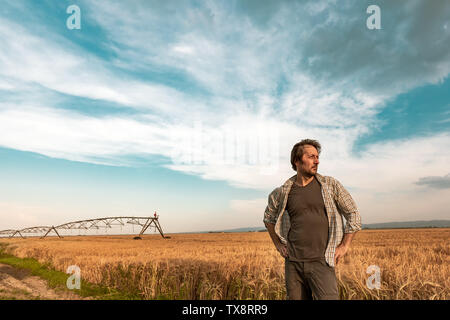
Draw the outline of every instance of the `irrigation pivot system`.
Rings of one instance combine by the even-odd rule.
[[[59,238],[63,238],[58,232],[58,230],[88,230],[104,228],[111,228],[114,226],[124,226],[127,224],[143,226],[139,234],[139,235],[134,238],[139,240],[146,230],[150,227],[154,228],[155,232],[157,229],[163,238],[171,238],[164,235],[160,224],[158,220],[158,216],[155,211],[154,217],[109,217],[76,221],[67,223],[56,226],[39,226],[26,228],[18,230],[9,229],[0,231],[0,236],[4,235],[5,236],[14,237],[16,234],[24,238],[24,234],[33,234],[40,233],[42,234],[41,239],[46,237],[51,231],[55,232]]]

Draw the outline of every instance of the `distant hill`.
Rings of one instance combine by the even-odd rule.
[[[375,229],[396,228],[437,228],[450,227],[450,220],[429,220],[427,221],[423,220],[418,221],[398,222],[379,223],[371,224],[363,224],[363,229]]]
[[[369,224],[362,224],[363,229],[382,229],[405,228],[437,228],[450,227],[450,220],[429,220],[427,221],[422,220],[418,221],[396,222],[379,223]],[[242,228],[230,229],[214,231],[206,231],[210,233],[231,232],[250,232],[267,231],[263,225],[262,227],[254,227]],[[204,233],[203,231],[199,233]]]

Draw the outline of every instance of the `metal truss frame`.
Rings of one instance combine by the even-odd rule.
[[[38,226],[26,228],[18,230],[9,229],[0,231],[0,235],[9,235],[10,238],[15,236],[17,234],[24,238],[25,238],[23,234],[36,233],[46,233],[41,238],[45,238],[52,230],[57,234],[59,238],[63,238],[58,232],[57,230],[85,230],[105,228],[111,228],[118,225],[123,226],[129,224],[143,226],[139,234],[136,238],[139,239],[147,229],[151,226],[160,233],[163,238],[170,238],[164,235],[162,228],[158,220],[157,214],[153,217],[137,217],[133,216],[125,217],[124,216],[118,217],[109,217],[92,219],[76,221],[63,224],[56,226]]]

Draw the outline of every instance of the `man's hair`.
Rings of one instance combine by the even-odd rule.
[[[304,151],[304,146],[306,145],[310,145],[315,147],[318,152],[319,155],[321,151],[321,146],[319,142],[317,140],[309,139],[304,139],[299,142],[295,144],[291,152],[291,161],[292,167],[294,171],[298,171],[296,167],[295,162],[298,161],[302,162],[302,159]]]

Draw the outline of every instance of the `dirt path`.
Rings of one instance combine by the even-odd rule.
[[[29,271],[21,269],[18,269],[8,265],[0,263],[0,299],[13,299],[24,300],[39,299],[62,300],[81,300],[90,299],[81,297],[72,292],[56,291],[48,287],[46,281],[36,276],[31,275]]]

